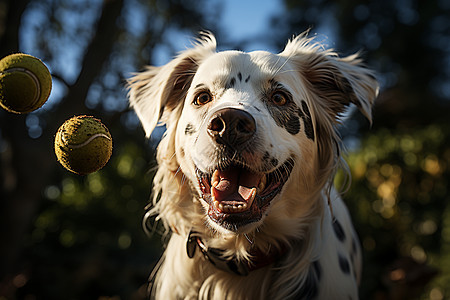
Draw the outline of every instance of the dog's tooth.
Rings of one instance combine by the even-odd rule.
[[[211,185],[212,187],[216,187],[220,181],[219,172],[218,170],[215,170],[211,178]]]
[[[216,200],[214,200],[213,203],[215,209],[218,210],[220,207],[220,202]]]
[[[247,201],[247,206],[250,207],[251,207],[252,204],[255,198],[257,193],[257,189],[256,188],[252,188],[250,197]]]
[[[214,192],[215,186],[212,186],[210,190],[210,193],[213,200],[213,201],[217,200],[215,198],[215,193]]]
[[[248,206],[249,207],[247,203],[231,204],[225,204],[219,203],[217,200],[216,202],[215,200],[214,205],[218,211],[219,209],[221,212],[228,213],[239,213],[247,210]],[[254,195],[253,197],[250,199],[254,199]]]
[[[239,205],[239,211],[241,212],[246,210],[248,206],[247,207],[247,203],[242,203],[244,204]]]
[[[258,189],[260,192],[263,191],[266,186],[267,180],[265,173],[260,180],[259,184],[258,185]]]

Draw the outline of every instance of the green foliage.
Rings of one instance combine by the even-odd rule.
[[[135,114],[128,106],[125,80],[148,64],[163,64],[182,48],[186,37],[193,36],[200,30],[215,30],[219,11],[207,1],[143,0],[76,1],[72,0],[1,0],[0,5],[0,57],[17,52],[28,53],[40,58],[48,65],[52,75],[53,88],[50,98],[42,108],[28,115],[14,115],[0,109],[0,299],[97,299],[102,296],[116,296],[122,299],[138,299],[143,298],[147,278],[161,250],[160,237],[147,238],[141,225],[151,190],[153,158],[145,148],[145,139]],[[106,167],[95,173],[82,177],[68,173],[57,163],[52,144],[57,128],[70,117],[83,114],[98,117],[110,129],[114,144],[113,155]]]
[[[151,184],[154,172],[147,162],[153,159],[144,151],[151,152],[129,141],[120,143],[114,151],[112,159],[104,169],[84,177],[73,175],[67,172],[59,185],[49,185],[43,191],[44,200],[39,214],[34,221],[31,233],[27,238],[27,251],[34,268],[29,272],[40,272],[27,275],[32,279],[19,292],[25,295],[44,295],[56,299],[64,294],[66,299],[96,299],[102,296],[118,296],[122,299],[143,299],[145,295],[145,283],[152,267],[159,255],[161,244],[159,236],[151,239],[145,235],[141,225],[145,207],[150,198]]]
[[[449,194],[450,178],[450,128],[448,124],[449,108],[449,75],[448,71],[450,6],[444,1],[386,1],[368,0],[363,2],[354,0],[323,1],[303,0],[284,0],[285,13],[272,19],[276,29],[274,36],[282,36],[311,28],[311,35],[316,34],[340,53],[348,54],[360,51],[369,67],[375,69],[381,88],[379,99],[375,103],[372,130],[364,129],[362,118],[351,120],[343,135],[361,143],[359,149],[348,156],[348,161],[353,177],[351,188],[345,196],[364,249],[364,270],[360,299],[430,299],[437,300],[450,298],[450,257],[449,252],[450,198]],[[338,184],[344,181],[341,173],[336,179]],[[284,41],[277,40],[281,48]],[[364,131],[364,137],[359,136]]]
[[[442,299],[450,296],[450,198],[449,194],[450,178],[450,144],[446,143],[450,138],[450,126],[446,124],[436,124],[421,128],[395,131],[383,129],[371,133],[363,139],[359,150],[349,155],[347,159],[352,175],[352,185],[345,197],[361,240],[365,254],[364,273],[361,291],[361,299],[373,299],[375,295],[388,292],[404,284],[410,288],[423,288],[431,271],[422,264],[426,263],[437,268],[440,273],[424,292],[414,291],[416,296],[422,294],[422,298]],[[388,267],[402,257],[411,257],[419,264],[415,270],[417,276],[423,276],[422,281],[414,283],[407,273],[403,278]],[[336,178],[338,185],[343,179],[342,174]]]
[[[153,158],[143,146],[144,138],[134,114],[129,112],[122,81],[148,63],[161,64],[161,57],[169,59],[180,47],[180,34],[188,36],[201,29],[209,29],[217,33],[220,9],[212,9],[209,1],[150,0],[79,1],[67,0],[23,1],[5,0],[0,18],[0,52],[2,56],[19,51],[30,52],[44,60],[52,71],[54,87],[51,99],[36,113],[20,117],[0,111],[0,226],[0,299],[97,299],[104,297],[142,300],[147,276],[160,253],[160,237],[147,238],[141,226],[144,208],[150,198]],[[283,48],[286,38],[312,27],[311,34],[328,35],[330,46],[342,53],[352,53],[361,49],[371,68],[375,68],[383,89],[375,109],[374,128],[361,141],[361,148],[347,156],[353,179],[351,188],[345,196],[364,249],[364,274],[361,289],[361,299],[450,299],[450,148],[448,64],[450,7],[446,1],[428,1],[284,0],[285,8],[273,20],[273,39],[264,39]],[[112,159],[101,171],[82,177],[65,172],[56,162],[49,142],[64,119],[80,113],[93,114],[109,125],[115,143]],[[417,263],[408,269],[395,267],[401,257],[411,257]],[[348,134],[356,135],[360,123],[357,119]],[[426,265],[439,269],[439,274],[426,284],[434,272]]]

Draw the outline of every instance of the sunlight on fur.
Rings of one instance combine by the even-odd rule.
[[[216,52],[216,39],[211,33],[203,33],[197,42],[164,66],[151,67],[129,79],[129,99],[141,122],[148,138],[157,125],[165,125],[167,129],[157,149],[158,168],[153,185],[153,203],[147,216],[162,223],[169,237],[164,253],[151,281],[151,296],[157,299],[358,299],[358,284],[361,274],[361,249],[347,209],[332,184],[337,169],[344,164],[340,155],[340,141],[336,128],[348,106],[353,104],[372,123],[371,109],[378,92],[378,85],[372,71],[366,68],[358,54],[340,58],[334,51],[325,49],[305,33],[288,42],[284,50],[278,54],[261,51],[246,53],[238,51]],[[245,274],[237,273],[233,266],[243,268]]]

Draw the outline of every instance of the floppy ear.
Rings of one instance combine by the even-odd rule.
[[[167,124],[171,114],[178,106],[182,105],[187,92],[200,62],[215,52],[216,46],[216,41],[214,37],[211,33],[203,33],[194,48],[183,51],[174,59],[166,65],[159,67],[150,66],[144,71],[137,74],[128,81],[130,104],[136,112],[144,128],[147,137],[149,137],[158,124]]]
[[[302,35],[288,43],[285,49],[281,54],[287,57],[296,64],[296,66],[312,89],[323,101],[323,107],[336,122],[340,114],[344,112],[347,106],[353,103],[368,120],[372,123],[372,107],[379,90],[378,84],[372,71],[366,68],[357,54],[341,58],[335,53],[330,50],[323,50],[320,44],[314,43]]]

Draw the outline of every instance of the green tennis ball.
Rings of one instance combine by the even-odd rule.
[[[58,130],[56,134],[54,146],[56,155],[59,162],[68,170],[74,173],[82,175],[88,174],[97,171],[106,165],[112,153],[112,138],[107,127],[94,117],[81,115],[73,117],[65,121]]]
[[[41,107],[47,100],[50,94],[52,86],[52,80],[50,72],[41,60],[32,56],[25,54],[18,53],[7,56],[0,60],[0,106],[10,112],[17,113],[28,113]]]

